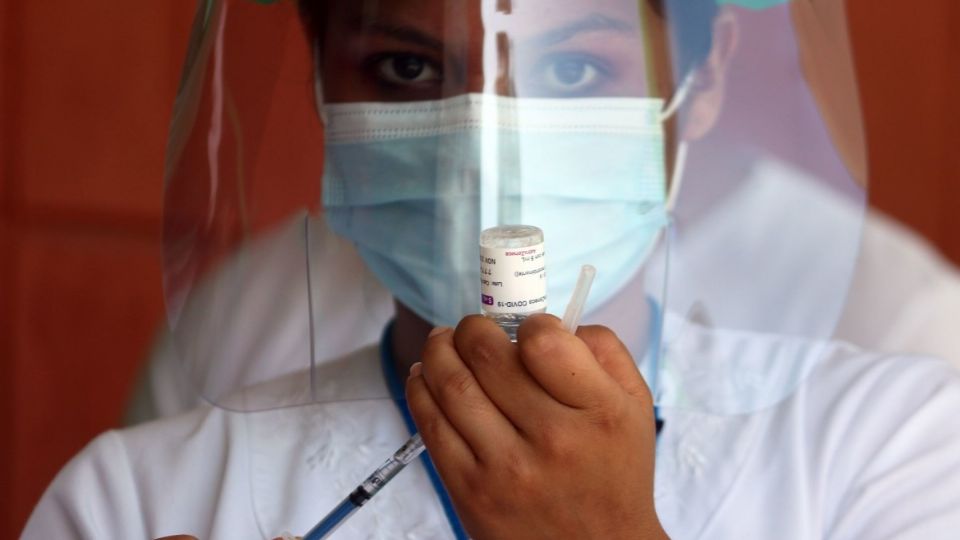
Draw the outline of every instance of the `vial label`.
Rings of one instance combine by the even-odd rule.
[[[514,314],[524,314],[546,309],[546,290],[545,261],[544,243],[540,243],[524,247],[512,248],[496,248],[480,246],[481,300],[483,311],[491,313]]]

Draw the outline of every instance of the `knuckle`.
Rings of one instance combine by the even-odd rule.
[[[542,431],[540,444],[546,456],[555,462],[566,463],[576,459],[577,451],[577,447],[575,438],[571,439],[570,432],[567,430],[555,428],[547,428]]]
[[[606,435],[619,433],[624,423],[627,416],[627,408],[625,403],[621,400],[617,400],[613,403],[607,404],[604,406],[592,408],[587,413],[586,417],[589,424],[594,430]]]
[[[442,432],[443,424],[439,417],[432,416],[428,416],[425,418],[421,418],[422,425],[418,425],[418,427],[429,440],[434,441],[441,441],[444,439],[440,436]]]
[[[518,328],[518,336],[521,340],[525,339],[529,336],[551,328],[555,328],[559,327],[560,323],[559,319],[552,315],[544,313],[530,315],[523,320]]]
[[[479,472],[475,474],[466,474],[463,479],[464,485],[471,494],[471,499],[476,502],[480,495],[486,492],[486,487],[489,483],[488,475],[482,472]]]
[[[618,353],[625,349],[622,343],[616,333],[608,327],[599,325],[595,325],[584,328],[584,336],[596,355],[600,356],[604,356],[608,353]]]
[[[518,341],[522,355],[527,358],[536,357],[548,357],[554,355],[557,351],[557,341],[555,333],[545,328],[527,334],[523,339]]]
[[[457,342],[459,342],[466,337],[469,337],[475,334],[479,331],[488,323],[492,323],[493,322],[481,315],[477,314],[473,314],[465,317],[459,322],[454,332],[454,337]]]
[[[610,433],[614,431],[618,423],[612,414],[602,410],[596,410],[589,415],[589,423],[594,429],[604,433]]]
[[[474,381],[472,375],[466,371],[460,370],[447,375],[440,381],[439,388],[439,392],[442,399],[450,401],[460,401],[471,392],[474,386]]]
[[[490,482],[490,475],[485,473],[467,474],[463,479],[463,484],[470,496],[465,498],[462,502],[467,508],[470,513],[477,514],[488,514],[494,512],[499,513],[498,511],[503,503],[503,499],[499,489],[491,489]]]
[[[492,460],[485,463],[464,477],[462,485],[471,496],[462,501],[469,513],[502,516],[516,514],[518,501],[527,501],[540,494],[546,486],[542,480],[544,476],[540,473],[531,455],[521,448],[508,445]]]
[[[466,363],[471,366],[477,366],[496,365],[498,356],[494,348],[486,340],[478,339],[474,339],[468,341],[463,352],[463,357]]]
[[[495,358],[491,331],[503,333],[491,320],[481,315],[472,315],[463,319],[457,329],[454,336],[454,343],[458,353],[467,361],[483,361]]]
[[[528,459],[516,452],[507,452],[504,456],[501,465],[501,470],[505,481],[508,486],[522,494],[537,490],[537,476],[534,468]]]

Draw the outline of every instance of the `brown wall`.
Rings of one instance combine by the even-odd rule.
[[[954,0],[925,0],[907,3],[893,0],[850,0],[848,3],[870,154],[870,179],[871,199],[875,205],[913,227],[933,242],[955,262],[960,263],[960,31],[960,4]]]
[[[65,461],[101,430],[117,425],[135,374],[162,316],[158,246],[164,139],[194,6],[190,0],[122,2],[91,0],[85,2],[0,0],[0,118],[0,434],[0,537],[15,537],[42,491]],[[925,0],[906,4],[901,0],[849,0],[870,149],[872,198],[877,206],[906,221],[938,245],[952,260],[960,262],[960,54],[960,5],[954,0]]]
[[[15,539],[39,495],[60,467],[95,434],[117,424],[139,363],[162,316],[158,242],[161,206],[161,172],[167,126],[194,6],[192,1],[87,2],[2,0],[0,19],[0,119],[0,345],[0,535]]]

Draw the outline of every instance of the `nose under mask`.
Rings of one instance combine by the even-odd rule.
[[[326,217],[333,230],[354,242],[367,265],[397,299],[433,325],[452,325],[480,308],[478,238],[482,229],[501,224],[529,224],[543,229],[545,239],[548,312],[560,313],[572,292],[582,264],[593,264],[598,271],[587,307],[587,312],[612,298],[639,271],[667,219],[662,100],[645,98],[534,99],[469,94],[444,100],[396,104],[366,103],[324,105],[326,140],[323,200]]]

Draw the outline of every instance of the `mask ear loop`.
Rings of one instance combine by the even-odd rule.
[[[671,180],[670,189],[665,203],[665,207],[668,213],[672,213],[675,207],[685,170],[688,151],[688,143],[682,140],[678,145],[673,173]]]
[[[665,205],[668,214],[674,209],[684,175],[688,151],[688,144],[682,140],[678,145],[674,168],[672,174],[669,191]],[[685,77],[677,91],[666,105],[659,117],[660,123],[665,123],[675,116],[680,107],[687,101],[695,80],[694,72],[690,71]]]
[[[650,354],[652,365],[652,372],[648,382],[655,406],[655,415],[658,425],[658,432],[663,423],[659,415],[660,395],[660,359],[663,352],[663,312],[668,301],[668,278],[670,271],[672,232],[672,221],[668,216],[668,222],[662,233],[664,244],[665,267],[663,277],[663,291],[662,304],[658,306],[656,302],[650,300],[651,312],[649,335],[657,337]],[[671,178],[670,189],[664,206],[669,216],[673,211],[685,169],[688,147],[687,142],[679,142],[674,167]],[[684,77],[679,88],[668,102],[657,119],[663,124],[670,120],[687,100],[695,79],[693,70]]]

